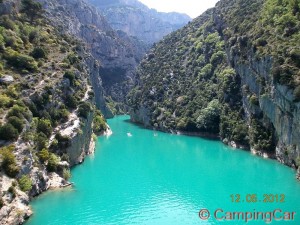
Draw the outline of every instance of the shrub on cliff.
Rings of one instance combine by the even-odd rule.
[[[15,28],[15,23],[8,17],[10,16],[5,15],[3,16],[1,16],[0,21],[0,26],[5,27],[7,29],[14,30]]]
[[[74,85],[75,75],[73,71],[66,71],[64,75],[64,78],[66,78],[70,80],[71,85]]]
[[[250,97],[249,101],[251,105],[254,105],[259,106],[259,101],[258,97],[254,94]]]
[[[56,141],[57,139],[57,147],[61,149],[65,149],[69,147],[71,144],[71,138],[65,135],[60,135],[62,134],[58,133],[55,136]]]
[[[70,53],[67,57],[67,58],[69,61],[71,65],[73,65],[79,62],[79,60],[78,56],[74,53]]]
[[[61,157],[61,161],[65,161],[69,163],[70,163],[70,158],[68,154],[64,153],[63,153]]]
[[[45,49],[41,47],[35,47],[31,53],[30,54],[33,58],[38,59],[45,58],[47,57],[47,53]]]
[[[63,177],[65,180],[69,180],[71,176],[71,173],[69,169],[64,168],[63,171]]]
[[[38,29],[34,29],[30,30],[30,31],[28,35],[28,39],[30,43],[35,44],[33,43],[38,43],[39,39],[40,33]]]
[[[13,125],[13,127],[17,129],[19,133],[21,133],[24,127],[24,120],[21,119],[15,116],[10,117],[8,119],[8,123],[12,125]]]
[[[68,108],[72,109],[76,109],[78,105],[78,102],[76,98],[72,95],[67,95],[65,99],[65,104]]]
[[[91,104],[87,102],[81,102],[78,108],[78,113],[80,117],[87,118],[87,117],[91,110]]]
[[[220,116],[221,109],[220,104],[218,100],[214,100],[210,102],[207,107],[201,110],[199,115],[197,119],[197,126],[200,130],[207,131],[214,133],[218,133],[219,132]]]
[[[95,113],[93,120],[93,129],[94,133],[100,133],[104,131],[107,127],[105,119],[99,110],[98,109]]]
[[[7,191],[11,194],[13,199],[15,198],[17,193],[15,188],[13,185],[9,187]]]
[[[37,153],[37,157],[38,156],[40,161],[43,163],[44,163],[49,160],[50,155],[49,151],[45,148],[42,149],[42,150]]]
[[[46,147],[48,143],[48,139],[47,137],[44,133],[40,132],[41,133],[36,134],[34,138],[35,143],[37,150],[40,150]]]
[[[2,35],[0,31],[0,50],[4,50],[5,46],[4,48],[5,43],[3,35]],[[0,26],[0,28],[1,28],[1,27]]]
[[[32,182],[29,176],[27,175],[22,175],[20,179],[18,179],[19,186],[22,191],[25,192],[30,191],[32,187]]]
[[[66,109],[62,107],[63,108],[58,109],[54,108],[49,109],[49,112],[48,110],[50,117],[51,115],[51,120],[52,124],[57,124],[59,122],[66,122],[68,120],[70,112]]]
[[[15,68],[22,71],[23,70],[27,70],[31,72],[36,72],[38,69],[36,61],[31,57],[27,55],[22,54],[11,49],[6,49],[6,53],[4,56],[4,58],[8,61],[6,62]]]
[[[275,147],[273,140],[273,134],[272,130],[265,127],[260,121],[255,118],[252,118],[251,120],[249,132],[250,142],[251,146],[252,146],[256,149],[261,149],[259,150],[267,151],[271,152]]]
[[[71,144],[71,138],[67,136],[63,135],[62,135],[59,133],[58,132],[55,136],[55,138],[52,143],[50,147],[51,150],[58,150],[62,151],[69,147]]]
[[[59,164],[59,159],[54,153],[50,153],[47,166],[47,171],[50,172],[56,172],[57,170],[58,162]]]
[[[15,155],[13,153],[14,146],[7,146],[9,147],[4,147],[0,149],[0,155],[2,159],[1,162],[2,160],[1,166],[5,173],[9,176],[14,178],[19,172],[19,168],[16,163]]]
[[[11,124],[9,123],[4,124],[6,125],[0,126],[0,140],[16,140],[18,138],[19,134],[18,130]]]
[[[6,95],[4,95],[0,94],[0,108],[3,107],[8,107],[12,105],[13,103],[12,99]]]
[[[27,118],[29,117],[28,110],[23,106],[18,105],[14,105],[9,111],[7,115],[8,118],[14,116],[18,117],[19,118],[23,118],[23,117]]]
[[[52,133],[53,127],[52,129],[51,121],[47,119],[39,119],[38,121],[37,128],[37,132],[41,132],[45,134],[48,137],[50,137]]]

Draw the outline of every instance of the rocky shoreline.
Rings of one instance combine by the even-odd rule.
[[[32,199],[41,194],[49,190],[53,190],[72,186],[73,184],[65,179],[55,172],[47,173],[45,169],[43,170],[33,167],[31,173],[31,177],[33,182],[31,191],[27,194],[19,189],[15,189],[15,193],[6,195],[4,201],[10,204],[5,204],[0,210],[0,225],[7,225],[22,224],[28,219],[29,219],[33,212],[29,204]],[[87,142],[89,143],[88,148],[83,151],[78,158],[78,163],[71,165],[65,162],[61,162],[61,164],[67,164],[65,165],[61,165],[69,168],[77,165],[84,162],[84,158],[88,155],[93,154],[95,151],[96,142],[95,141],[95,135],[91,135],[89,140]],[[9,190],[10,187],[13,186],[15,181],[4,174],[1,174],[0,190]],[[109,128],[100,135],[106,135],[108,136],[112,134],[112,132]]]

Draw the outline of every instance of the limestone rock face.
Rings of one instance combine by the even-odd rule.
[[[88,153],[92,134],[92,123],[94,114],[91,111],[87,117],[85,121],[84,126],[80,128],[82,132],[78,132],[74,133],[75,136],[72,138],[70,147],[66,148],[68,149],[66,150],[70,160],[70,165],[72,166],[83,162],[84,158]],[[74,135],[72,134],[71,134],[72,137]]]
[[[1,207],[0,212],[0,225],[7,225],[20,224],[24,223],[25,219],[30,218],[28,217],[32,215],[32,212],[29,206],[28,207],[29,202],[29,198],[25,193],[18,190],[17,189],[14,195],[9,192],[9,187],[11,187],[12,183],[11,179],[6,176],[2,174],[1,173],[0,182],[0,190],[2,194],[2,200],[4,201],[4,205]]]
[[[125,33],[120,31],[116,31],[112,29],[104,17],[93,7],[82,0],[54,0],[48,1],[44,0],[40,0],[47,13],[47,17],[51,18],[52,22],[59,25],[62,31],[72,34],[81,39],[85,44],[89,53],[99,63],[91,63],[96,67],[92,70],[91,81],[97,95],[96,102],[106,117],[111,117],[111,113],[105,106],[104,96],[111,96],[114,101],[124,103],[127,94],[132,84],[132,78],[135,73],[135,68],[142,58],[149,46],[137,39],[129,36]],[[101,79],[96,77],[97,68]],[[101,85],[105,89],[101,91]]]
[[[296,162],[300,155],[300,103],[295,101],[295,97],[293,94],[293,90],[283,85],[276,83],[272,75],[272,69],[274,65],[274,60],[272,56],[268,55],[260,58],[256,57],[251,45],[244,51],[248,52],[246,61],[244,54],[239,53],[234,50],[234,47],[226,48],[228,59],[235,70],[241,79],[241,87],[246,87],[248,88],[247,92],[243,91],[242,99],[243,103],[243,109],[246,113],[246,120],[249,125],[252,117],[262,121],[267,130],[268,129],[275,133],[274,142],[276,146],[273,153],[265,152],[260,149],[254,149],[258,154],[262,156],[268,155],[268,157],[275,158],[280,162],[294,168],[298,167]],[[218,11],[215,12],[214,19],[216,26],[223,30],[227,30],[227,25],[218,15]],[[253,106],[249,100],[249,94],[257,96],[259,104],[258,106]],[[247,36],[237,38],[238,42],[247,41]]]
[[[7,75],[0,78],[0,83],[8,84],[13,82],[14,80],[15,79],[11,76]]]
[[[179,13],[164,13],[158,12],[154,9],[150,9],[146,6],[138,1],[132,0],[105,1],[89,0],[92,4],[96,6],[103,14],[109,23],[113,28],[117,30],[121,30],[131,36],[135,36],[144,41],[148,43],[153,43],[158,41],[162,39],[166,35],[182,27],[192,19],[188,15]]]
[[[151,117],[149,110],[147,107],[143,106],[138,110],[134,111],[131,112],[131,121],[135,123],[140,123],[144,125],[146,127],[151,127],[150,121]]]

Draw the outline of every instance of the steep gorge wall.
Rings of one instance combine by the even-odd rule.
[[[111,117],[112,114],[108,108],[101,103],[108,102],[103,98],[111,96],[112,100],[121,103],[125,103],[125,98],[132,84],[132,79],[135,73],[135,68],[149,47],[135,38],[130,37],[123,32],[113,30],[102,15],[93,7],[81,0],[56,0],[48,1],[40,0],[46,10],[48,16],[54,23],[59,25],[61,30],[76,36],[84,42],[89,52],[97,62],[95,67],[99,67],[99,73],[101,81],[93,75],[91,80],[93,85],[97,90],[96,102],[106,117]],[[101,85],[104,91],[99,90]]]
[[[278,84],[274,84],[274,82],[270,75],[272,67],[272,57],[265,57],[259,60],[250,60],[249,64],[239,64],[240,59],[229,54],[229,59],[233,60],[235,66],[234,68],[241,77],[241,86],[248,86],[251,94],[258,96],[259,106],[257,107],[252,107],[249,101],[249,93],[243,93],[243,105],[249,125],[251,117],[263,117],[266,126],[271,126],[276,135],[276,147],[275,156],[280,162],[295,168],[297,167],[296,160],[300,155],[300,141],[299,137],[300,133],[300,126],[299,122],[300,116],[300,104],[294,101],[295,98],[292,91],[285,86]],[[265,79],[266,83],[261,82],[262,77]],[[260,151],[260,149],[252,149],[256,151]],[[268,92],[265,90],[269,88]],[[259,154],[263,154],[263,150],[262,152]]]
[[[275,157],[280,162],[294,168],[300,167],[299,163],[300,155],[300,141],[299,137],[300,133],[300,104],[295,95],[295,88],[288,85],[284,85],[274,79],[279,75],[275,75],[275,69],[278,64],[278,60],[281,56],[282,52],[271,52],[258,55],[257,51],[261,48],[260,44],[262,37],[252,38],[256,26],[260,26],[265,16],[270,13],[273,6],[270,1],[265,2],[261,1],[252,1],[248,10],[244,5],[245,1],[240,2],[240,6],[235,6],[232,8],[244,7],[247,12],[254,18],[251,22],[253,27],[248,28],[251,32],[243,31],[239,27],[240,37],[226,34],[226,31],[230,30],[230,23],[227,16],[221,18],[220,15],[224,14],[224,9],[227,4],[227,10],[230,9],[228,1],[224,1],[217,4],[216,10],[213,17],[214,22],[224,36],[226,43],[226,51],[229,62],[241,78],[241,87],[243,106],[245,113],[245,118],[251,129],[251,119],[254,118],[262,122],[263,126],[273,134],[273,151],[270,157]],[[290,49],[298,47],[291,44],[283,44],[286,42],[293,42],[292,35],[299,32],[298,24],[294,29],[293,34],[281,33],[278,25],[277,30],[278,34],[269,34],[269,37],[283,35],[282,43],[274,41],[272,38],[267,38],[263,35],[265,39],[261,46],[268,48],[267,42],[273,42],[273,46],[280,45],[284,48],[289,45]],[[263,155],[265,151],[251,146],[252,151]],[[258,104],[254,106],[251,103],[251,96],[257,97]],[[268,27],[261,27],[261,33],[266,32],[270,32]],[[291,66],[295,66],[294,62],[287,59]],[[294,6],[288,4],[284,6],[286,9]],[[293,78],[285,78],[288,79],[297,79],[295,75],[290,74]],[[284,57],[289,58],[292,56],[288,54]],[[283,7],[278,3],[278,8]],[[241,21],[246,20],[245,16]],[[281,71],[283,77],[284,71]]]
[[[71,140],[70,147],[67,148],[66,151],[69,157],[70,161],[70,165],[72,166],[83,162],[85,156],[89,154],[92,149],[90,149],[89,150],[92,136],[92,125],[94,114],[94,112],[89,112],[89,113],[86,119],[80,129],[80,132],[75,133]]]
[[[105,112],[111,115],[105,104],[104,93],[99,72],[99,64],[86,50],[84,45],[76,39],[68,35],[63,35],[43,18],[33,22],[29,25],[25,18],[20,19],[18,11],[20,7],[20,2],[11,0],[0,3],[0,19],[7,18],[13,26],[4,29],[1,24],[1,32],[11,33],[18,39],[21,33],[18,26],[30,29],[36,32],[36,41],[28,41],[25,49],[23,45],[27,37],[23,34],[24,41],[18,41],[19,46],[8,47],[5,42],[1,42],[0,56],[1,60],[1,77],[9,74],[12,78],[10,83],[3,83],[1,78],[0,92],[1,96],[7,96],[14,98],[9,106],[1,106],[1,126],[9,120],[4,116],[15,109],[15,113],[24,124],[19,136],[11,140],[6,140],[1,132],[0,141],[0,159],[1,163],[0,176],[0,192],[1,196],[0,219],[0,224],[22,224],[32,213],[29,203],[32,198],[51,188],[58,188],[67,183],[64,173],[69,171],[70,167],[83,161],[85,155],[90,153],[90,146],[92,135],[92,127],[95,110],[94,103]],[[17,56],[21,55],[23,60],[30,59],[33,65],[37,65],[38,60],[31,57],[29,52],[36,47],[41,47],[48,55],[39,61],[40,65],[33,71],[20,70],[15,64],[11,65],[8,58],[3,57],[4,53],[8,53],[14,49]],[[11,161],[15,161],[13,166],[18,168],[17,174],[7,176],[3,168],[2,161],[5,156],[5,151],[10,152]],[[24,175],[30,184],[27,190],[23,190],[19,182]],[[8,88],[17,88],[14,96],[8,95]],[[55,165],[49,170],[50,156],[55,159],[51,162]],[[39,154],[43,151],[47,153],[43,156],[48,158],[44,161]],[[45,121],[42,129],[38,128],[40,121]],[[57,140],[59,133],[62,140]],[[41,42],[39,38],[45,38]],[[89,86],[91,81],[93,87]],[[84,107],[84,111],[79,108]],[[84,113],[87,113],[86,119]]]
[[[294,24],[292,28],[288,28],[289,24],[283,26],[278,23],[272,24],[274,1],[246,0],[238,1],[222,0],[215,7],[194,20],[190,24],[166,37],[155,46],[151,50],[141,63],[136,78],[136,86],[129,95],[128,101],[132,108],[131,115],[131,121],[141,123],[147,127],[173,132],[187,132],[216,134],[226,143],[236,146],[243,146],[251,149],[253,153],[268,157],[276,158],[280,162],[295,168],[300,168],[300,136],[299,109],[300,105],[298,95],[299,48],[296,43],[299,32],[299,23]],[[282,15],[276,15],[278,19],[291,9],[295,18],[299,18],[299,11],[296,5],[282,1],[276,3],[278,8],[283,8]]]

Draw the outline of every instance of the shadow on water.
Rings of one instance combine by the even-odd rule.
[[[133,122],[129,119],[125,119],[124,122],[134,125],[140,128],[141,129],[145,130],[149,130],[156,131],[168,134],[178,135],[182,135],[186,136],[202,138],[203,139],[210,140],[221,141],[219,136],[217,135],[211,135],[204,133],[179,131],[176,130],[172,131],[165,130],[159,129],[152,127],[147,127],[145,126],[141,123]],[[241,150],[249,151],[249,149],[243,149]]]
[[[222,142],[219,136],[208,136],[205,134],[194,132],[189,132],[191,133],[186,132],[182,131],[184,132],[178,131],[182,133],[177,133],[164,130],[157,129],[153,127],[147,127],[142,124],[143,123],[132,122],[129,117],[129,119],[124,119],[123,121],[126,123],[128,123],[138,127],[143,130],[148,130],[160,132],[167,134],[171,134],[181,136],[179,135],[193,137],[203,139],[203,140],[218,141],[220,142],[227,147],[232,149],[235,150],[240,150],[244,152],[251,153],[249,148],[243,147],[245,148],[235,148],[228,145],[223,142]],[[264,158],[267,160],[274,160],[274,158]],[[261,156],[257,155],[252,155],[255,157],[261,158]],[[287,165],[286,167],[288,167]]]
[[[147,130],[160,131],[151,127],[147,127],[145,126],[141,123],[132,122],[130,119],[124,119],[126,120],[122,120],[125,122],[136,126],[140,128],[140,129]],[[162,130],[161,132],[163,132]]]

